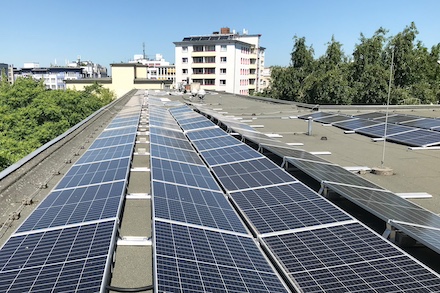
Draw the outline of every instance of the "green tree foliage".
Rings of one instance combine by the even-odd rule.
[[[435,45],[429,50],[417,39],[418,31],[413,22],[401,32],[392,37],[387,37],[388,31],[381,27],[369,38],[361,33],[359,41],[350,57],[346,56],[342,49],[342,45],[332,36],[324,55],[314,60],[313,49],[307,46],[305,38],[295,36],[291,57],[290,65],[286,67],[272,67],[271,84],[264,94],[273,98],[316,104],[386,104],[388,94],[388,84],[390,73],[391,56],[393,56],[393,78],[391,92],[391,103],[397,104],[420,103],[439,103],[440,97],[440,44]]]
[[[64,90],[47,90],[42,81],[37,81],[31,78],[20,78],[12,85],[2,80],[0,86],[0,171],[7,167],[67,130],[113,100],[115,96],[112,92],[97,84],[87,87],[84,91]]]

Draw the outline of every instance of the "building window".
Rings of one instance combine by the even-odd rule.
[[[226,68],[220,68],[220,74],[226,74]]]
[[[203,74],[203,69],[201,68],[193,68],[193,74]]]
[[[193,57],[193,63],[203,63],[203,57]]]
[[[215,63],[215,57],[205,57],[205,63]]]
[[[184,57],[183,59],[182,57],[182,63],[188,63],[188,58]]]
[[[182,69],[182,74],[188,74],[188,69]]]
[[[215,74],[215,68],[205,68],[205,72],[203,73],[208,74]]]
[[[204,47],[202,46],[193,46],[193,51],[196,52],[203,52]]]
[[[205,79],[204,85],[215,85],[215,79]]]
[[[215,46],[213,45],[208,45],[206,46],[205,47],[205,51],[210,52],[215,51]]]
[[[220,51],[224,52],[227,51],[227,45],[221,45]]]
[[[188,47],[187,46],[183,46],[182,48],[182,52],[184,53],[188,52]]]
[[[221,80],[219,81],[221,86],[222,84],[223,86],[226,85],[226,80]]]
[[[220,57],[220,62],[223,62],[221,63],[227,62],[227,57]]]

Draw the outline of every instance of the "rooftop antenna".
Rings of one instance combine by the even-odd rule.
[[[392,47],[391,63],[390,68],[389,84],[388,89],[388,93],[386,110],[385,123],[384,133],[383,146],[383,151],[382,156],[381,167],[383,168],[385,160],[385,151],[387,131],[388,120],[388,116],[390,99],[391,84],[393,75],[393,69],[394,51],[394,47]]]
[[[145,42],[143,42],[143,59],[146,60],[145,46]]]

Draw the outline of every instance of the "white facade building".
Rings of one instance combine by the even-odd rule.
[[[183,84],[200,83],[202,89],[218,91],[223,91],[236,94],[249,95],[259,90],[260,80],[264,67],[264,56],[265,48],[260,46],[260,34],[254,35],[249,35],[244,29],[242,34],[232,32],[227,28],[222,28],[219,32],[215,32],[211,35],[185,37],[181,42],[174,42],[175,46],[175,57],[176,79],[178,86]]]
[[[175,66],[170,64],[169,62],[165,60],[161,54],[155,54],[155,59],[148,59],[145,55],[141,54],[135,54],[133,60],[128,63],[137,63],[142,64],[147,66],[147,79],[158,80],[171,80],[174,86],[176,81],[175,74]]]

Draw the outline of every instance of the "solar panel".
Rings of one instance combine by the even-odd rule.
[[[286,146],[285,142],[281,142],[272,138],[270,138],[266,135],[262,133],[254,131],[252,131],[240,130],[240,135],[246,140],[256,144],[264,144],[279,145]]]
[[[200,151],[204,151],[214,149],[216,149],[229,146],[242,145],[243,143],[235,138],[229,135],[225,136],[224,136],[209,138],[206,139],[193,141],[194,146]]]
[[[407,235],[435,251],[440,254],[440,232],[439,228],[422,226],[415,225],[411,223],[399,222],[395,221],[391,221],[392,226],[396,227]]]
[[[50,193],[24,222],[18,229],[16,233],[41,229],[57,227],[117,217],[119,213],[120,204],[125,190],[126,183],[122,181],[117,182],[56,191]]]
[[[326,181],[344,183],[348,184],[381,189],[380,187],[369,181],[337,165],[328,163],[310,161],[288,157],[284,159],[290,164],[307,174],[319,182]]]
[[[269,151],[282,158],[287,157],[285,156],[290,157],[312,161],[329,163],[328,161],[310,153],[306,151],[298,149],[296,149],[286,146],[285,147],[279,146],[275,146],[263,144],[259,145]]]
[[[379,138],[380,137],[384,137],[385,135],[385,123],[381,124],[375,125],[372,126],[363,128],[356,130],[356,133],[360,133],[361,134]],[[390,124],[388,123],[387,127],[386,128],[386,134],[387,136],[392,135],[399,133],[414,131],[415,129],[413,128],[400,125]]]
[[[122,180],[126,180],[128,173],[128,167],[132,158],[124,158],[120,159],[95,163],[79,165],[74,165],[65,175],[58,184],[55,189],[61,189],[102,183]]]
[[[139,123],[139,121],[133,122],[134,121],[130,121],[126,122],[112,122],[108,125],[107,125],[106,129],[124,128],[127,127],[137,126]]]
[[[221,190],[213,178],[206,166],[192,165],[187,163],[183,163],[177,162],[154,158],[152,156],[151,161],[151,165],[152,169],[151,173],[152,179],[166,182],[175,183],[187,186],[200,188],[212,190]]]
[[[220,128],[216,127],[214,128],[205,129],[194,131],[189,132],[185,135],[187,135],[189,139],[194,142],[201,139],[205,139],[213,137],[223,137],[230,136]]]
[[[440,121],[439,119],[427,118],[421,118],[421,119],[405,122],[401,122],[402,125],[413,127],[426,129],[430,129],[434,127],[440,127]]]
[[[201,152],[201,155],[204,159],[211,167],[217,165],[223,164],[232,163],[239,161],[254,159],[259,158],[263,158],[264,156],[248,146],[243,144],[239,145],[236,145],[214,149],[209,150]]]
[[[157,274],[156,282],[158,292],[288,292],[263,255],[251,237],[234,234],[223,233],[163,222],[155,221],[155,238],[156,255],[155,270]]]
[[[158,135],[150,135],[150,143],[160,145],[173,147],[183,149],[189,150],[193,150],[193,148],[191,144],[186,140],[179,139],[171,137]]]
[[[440,290],[440,280],[438,275],[421,265],[403,252],[397,249],[384,239],[358,223],[319,228],[268,237],[262,238],[263,242],[272,252],[274,257],[287,272],[292,281],[296,284],[305,292],[401,292],[428,292]]]
[[[353,220],[350,216],[346,214],[329,202],[301,183],[297,182],[291,184],[234,192],[230,195],[239,208],[245,214],[247,219],[255,228],[258,234],[275,232],[342,221]]]
[[[425,209],[389,191],[384,190],[370,189],[360,187],[329,182],[325,182],[324,185],[341,195],[354,202],[361,207],[377,216],[385,221],[392,220],[403,221],[429,227],[435,227],[440,229],[440,217]]]
[[[132,127],[128,127],[120,129],[113,129],[109,130],[105,129],[103,131],[98,137],[98,139],[100,139],[112,137],[118,137],[122,135],[135,134],[137,130],[137,126],[130,126]]]
[[[384,117],[386,116],[386,112],[372,112],[368,113],[364,113],[355,115],[353,115],[353,117],[363,119],[372,119]]]
[[[380,122],[385,122],[386,119],[388,123],[396,123],[398,124],[406,121],[410,121],[418,119],[421,117],[409,115],[395,114],[396,115],[390,115],[387,120],[386,117],[379,118],[373,119]]]
[[[173,123],[168,123],[165,121],[160,122],[156,121],[154,121],[150,120],[149,125],[152,126],[161,127],[165,128],[172,129],[180,130],[180,127],[175,122]]]
[[[179,119],[177,120],[180,125],[182,125],[197,122],[202,122],[207,121],[207,118],[198,114],[198,116],[196,117],[187,118],[183,119]]]
[[[134,142],[136,138],[136,133],[128,133],[130,134],[126,134],[117,136],[113,136],[102,138],[98,137],[91,145],[88,149],[89,150],[97,149],[106,147],[107,146],[114,146],[128,144],[134,144]]]
[[[297,181],[292,176],[266,158],[262,158],[249,161],[211,167],[214,173],[226,190],[232,191],[256,187],[269,186],[280,183]]]
[[[81,157],[75,164],[78,165],[88,163],[108,160],[112,160],[127,157],[131,157],[133,150],[133,141],[132,143],[121,145],[104,147],[100,148],[96,148],[91,150],[86,151]]]
[[[197,129],[213,127],[216,126],[212,121],[208,120],[205,119],[204,121],[200,122],[189,123],[184,125],[181,125],[181,128],[185,131],[193,130]]]
[[[336,115],[321,117],[320,117],[313,119],[316,122],[327,124],[338,122],[345,121],[353,119],[352,117],[346,115],[342,115],[336,114]]]
[[[330,116],[336,115],[334,113],[320,112],[313,112],[300,116],[297,117],[300,119],[306,119],[306,120],[310,119],[309,117],[313,118],[312,119],[325,117]]]
[[[376,121],[361,119],[357,118],[359,119],[355,119],[346,121],[337,122],[332,124],[333,125],[340,128],[347,130],[356,130],[363,127],[367,127],[379,124],[381,122]]]
[[[150,134],[160,135],[170,137],[179,139],[186,140],[186,138],[184,134],[182,133],[180,129],[178,130],[174,130],[166,129],[158,127],[150,127]]]
[[[176,161],[183,162],[200,165],[205,165],[201,159],[197,153],[193,150],[189,150],[177,148],[170,147],[162,145],[150,144],[150,153],[151,157],[166,159]]]
[[[154,217],[164,219],[201,226],[240,233],[247,234],[247,231],[236,213],[227,200],[223,193],[215,191],[204,190],[166,183],[153,181],[152,183],[154,198]]]
[[[402,133],[390,136],[387,137],[387,140],[394,142],[405,144],[410,146],[423,147],[427,147],[436,145],[440,145],[440,134],[439,132],[421,129],[419,129],[409,132]]]
[[[104,288],[106,275],[109,271],[109,253],[113,250],[112,244],[116,231],[116,220],[102,222],[35,233],[24,234],[12,237],[5,244],[0,251],[0,292],[102,292]]]

